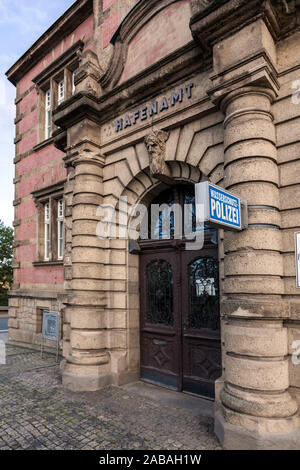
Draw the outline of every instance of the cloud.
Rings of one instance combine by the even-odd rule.
[[[19,39],[22,37],[30,40],[29,44],[33,42],[74,2],[71,0],[50,0],[50,2],[46,0],[0,0],[0,27],[6,29],[13,28],[14,31]]]
[[[18,0],[0,0],[0,25],[5,25],[6,27],[9,25],[14,26],[18,28],[18,33],[26,33],[29,31],[38,31],[43,24],[47,21],[47,14],[41,4],[44,2],[39,1],[35,2],[36,7],[30,6],[30,2],[21,2]]]

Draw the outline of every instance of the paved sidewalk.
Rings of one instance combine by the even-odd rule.
[[[157,398],[151,398],[151,385],[147,393],[139,393],[140,387],[109,387],[99,392],[87,393],[73,393],[62,389],[59,368],[55,363],[55,357],[47,353],[42,360],[39,352],[7,345],[7,365],[0,367],[0,450],[11,449],[17,450],[54,449],[90,450],[88,449],[117,450],[135,449],[150,450],[162,449],[171,450],[190,450],[221,449],[213,433],[213,423],[211,417],[199,416],[199,411],[179,406],[179,400],[165,399],[160,402]]]

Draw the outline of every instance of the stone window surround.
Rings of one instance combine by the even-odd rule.
[[[33,197],[37,208],[37,259],[33,264],[33,266],[50,265],[63,265],[63,258],[59,258],[58,253],[58,201],[64,198],[64,188],[66,180],[63,181],[39,190],[32,192]],[[50,203],[50,247],[49,260],[45,260],[45,204]]]
[[[38,145],[50,139],[57,128],[52,121],[51,130],[51,136],[47,138],[46,133],[46,112],[45,108],[46,104],[46,94],[50,89],[51,103],[51,114],[62,102],[59,103],[59,84],[64,80],[64,101],[68,100],[74,93],[74,86],[73,73],[78,68],[82,51],[84,46],[83,41],[79,40],[57,59],[33,79],[36,86],[38,97]]]

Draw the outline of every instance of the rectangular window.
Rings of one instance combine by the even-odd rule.
[[[46,204],[45,205],[45,217],[44,215],[45,222],[44,227],[45,225],[45,261],[49,261],[50,257],[50,204],[48,203]]]
[[[48,139],[51,137],[51,93],[50,88],[45,94],[45,138]]]
[[[64,205],[63,200],[59,200],[58,203],[58,212],[57,210],[58,216],[57,220],[58,222],[58,234],[57,238],[58,244],[58,259],[63,259],[64,253]]]
[[[85,45],[84,41],[80,39],[69,45],[64,52],[64,53],[43,67],[43,71],[39,70],[36,76],[31,79],[35,85],[38,93],[38,121],[39,125],[38,132],[38,143],[46,145],[51,138],[54,132],[58,127],[53,122],[52,116],[57,106],[61,106],[75,94],[74,73],[80,65],[80,57]],[[55,248],[56,251],[56,243]]]
[[[59,105],[64,101],[65,97],[65,87],[64,80],[61,80],[58,84],[58,105]]]
[[[33,265],[45,264],[49,263],[61,265],[64,257],[66,232],[65,215],[64,186],[65,188],[66,179],[59,182],[32,192],[32,195],[37,208],[37,258]]]

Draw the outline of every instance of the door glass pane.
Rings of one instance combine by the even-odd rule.
[[[172,266],[167,261],[159,260],[149,264],[146,269],[147,289],[147,323],[154,324],[160,324],[168,326],[173,326],[174,322],[173,303],[173,283],[174,285]]]
[[[189,265],[189,328],[194,329],[203,329],[220,330],[219,300],[219,289],[218,266],[218,262],[213,258],[201,258]]]
[[[160,201],[154,201],[151,206],[151,210],[149,214],[149,239],[173,239],[174,237],[175,226],[174,209],[175,200],[171,200],[164,202],[160,203]],[[159,211],[158,216],[155,216],[154,208],[156,204],[160,208],[156,210]]]

